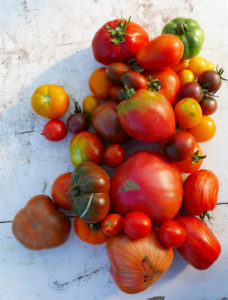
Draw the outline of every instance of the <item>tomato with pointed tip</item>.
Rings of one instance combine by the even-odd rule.
[[[159,229],[159,236],[164,245],[168,246],[166,247],[171,247],[176,248],[180,246],[185,242],[186,238],[186,233],[183,227],[177,222],[173,220],[169,220],[165,222],[164,222]]]
[[[50,120],[44,127],[43,131],[42,131],[41,135],[44,135],[46,139],[50,140],[55,142],[64,139],[67,134],[67,129],[64,122],[60,120]]]

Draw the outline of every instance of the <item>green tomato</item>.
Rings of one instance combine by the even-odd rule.
[[[179,17],[172,20],[163,27],[162,33],[165,34],[173,34],[177,36],[181,39],[184,44],[184,52],[183,59],[188,59],[198,54],[200,51],[203,45],[204,39],[204,33],[200,26],[199,25],[195,20],[188,18]]]

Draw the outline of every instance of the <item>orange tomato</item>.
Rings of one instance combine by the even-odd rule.
[[[178,75],[182,86],[183,85],[186,83],[194,81],[194,75],[192,71],[188,69],[185,69],[180,72],[179,71]]]
[[[90,95],[88,96],[86,96],[83,101],[82,106],[83,104],[83,111],[89,115],[93,115],[92,114],[96,107],[100,104],[98,99],[94,96]]]
[[[204,142],[210,140],[215,135],[216,131],[216,126],[213,120],[213,119],[208,116],[203,116],[201,122],[195,126],[189,129],[188,128],[188,132],[192,133],[194,136],[197,142]]]
[[[69,104],[69,97],[65,90],[60,86],[53,84],[45,84],[47,85],[42,85],[37,88],[34,92],[31,99],[31,105],[34,111],[39,115],[46,118],[52,119],[56,119],[64,115],[68,108]]]
[[[89,82],[89,88],[96,98],[104,100],[108,99],[111,97],[110,94],[110,90],[113,85],[112,81],[108,78],[105,67],[102,67],[97,69],[90,75]]]
[[[189,61],[185,60],[182,61],[175,65],[171,67],[176,73],[178,73],[185,69],[187,69],[189,65]]]

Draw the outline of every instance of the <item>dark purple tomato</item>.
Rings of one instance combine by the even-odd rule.
[[[228,80],[224,78],[223,79],[222,75],[224,71],[222,68],[217,71],[213,70],[208,70],[199,75],[198,81],[201,86],[205,88],[210,92],[216,92],[220,87],[222,83],[222,80]]]
[[[119,85],[117,86],[113,86],[110,91],[111,98],[117,102],[117,103],[121,101],[122,100],[126,99],[125,94],[125,92],[123,86],[119,86]]]
[[[74,114],[70,115],[67,120],[66,122],[66,126],[69,131],[74,134],[76,134],[82,131],[86,131],[88,129],[89,125],[89,119],[87,115],[81,111],[81,109],[77,102],[75,104],[75,109]]]
[[[67,129],[63,121],[59,120],[52,120],[45,124],[42,134],[40,134],[45,136],[45,138],[51,141],[59,141],[63,139],[66,135],[67,133]]]
[[[180,90],[180,95],[181,99],[186,98],[192,98],[199,102],[203,99],[204,94],[202,89],[199,83],[198,83],[194,81],[193,82],[189,82],[183,85]]]
[[[141,89],[147,89],[148,85],[147,79],[141,74],[135,71],[129,71],[121,75],[120,79],[121,83],[125,86],[125,84],[128,88],[132,88],[136,90]]]
[[[179,131],[170,137],[166,143],[164,147],[164,152],[167,158],[172,161],[181,161],[185,159],[190,156],[193,152],[196,143],[195,139],[193,135],[185,131]]]
[[[200,103],[200,104],[202,111],[203,115],[210,115],[214,113],[217,109],[217,101],[212,97],[207,97],[203,99]]]
[[[107,66],[106,72],[108,77],[112,82],[116,84],[120,84],[121,83],[120,79],[121,75],[133,69],[128,65],[128,64],[120,62],[113,62]]]

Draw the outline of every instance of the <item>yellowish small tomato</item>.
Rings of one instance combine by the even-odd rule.
[[[185,69],[180,72],[178,74],[181,84],[182,85],[186,84],[186,83],[194,81],[194,75],[192,71],[188,69]]]
[[[204,142],[209,140],[212,139],[216,132],[216,126],[213,120],[213,119],[208,116],[202,116],[202,119],[200,123],[193,127],[188,129],[188,133],[189,131],[195,138],[197,142]]]
[[[90,95],[88,96],[86,96],[83,101],[82,106],[83,104],[83,111],[89,115],[93,115],[92,114],[96,107],[100,104],[98,99],[94,96]]]
[[[215,69],[215,65],[214,64],[209,62],[205,59],[201,57],[197,56],[194,56],[189,62],[189,68],[195,75],[199,75],[205,71],[208,70],[213,70]]]
[[[181,72],[182,70],[187,69],[189,65],[189,61],[185,60],[182,61],[172,67],[173,70],[177,73]]]

